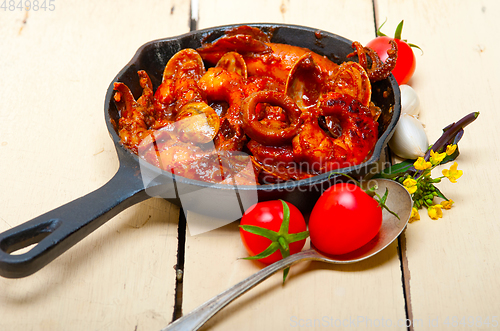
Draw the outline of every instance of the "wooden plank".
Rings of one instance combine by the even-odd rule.
[[[336,266],[317,263],[303,263],[293,266],[287,284],[282,287],[282,274],[278,273],[227,307],[213,318],[204,329],[223,330],[287,330],[295,328],[319,329],[325,327],[344,329],[364,329],[371,326],[390,323],[394,329],[406,329],[397,325],[404,325],[405,315],[400,265],[397,253],[397,245],[393,244],[377,257],[359,264],[344,266]],[[348,1],[315,1],[311,3],[295,1],[246,1],[242,2],[219,1],[209,3],[200,2],[199,28],[242,22],[269,22],[288,23],[315,27],[364,42],[370,40],[375,34],[371,1],[352,2]],[[247,254],[240,240],[237,221],[213,231],[186,238],[186,257],[183,287],[183,312],[187,313],[208,299],[262,268],[259,263],[237,259]],[[188,213],[188,223],[193,220],[208,220],[202,216]]]
[[[139,2],[55,1],[55,10],[20,12],[0,9],[0,51],[1,55],[0,110],[0,231],[6,230],[96,189],[108,181],[118,168],[116,153],[104,122],[103,109],[104,97],[109,84],[132,57],[138,47],[150,40],[184,33],[189,30],[189,0]],[[146,330],[160,329],[171,321],[173,313],[177,246],[177,226],[179,210],[163,200],[151,199],[124,211],[39,272],[24,279],[0,279],[0,330]]]
[[[500,229],[494,207],[500,198],[496,185],[500,178],[494,167],[500,158],[500,151],[496,146],[496,126],[500,118],[496,108],[495,91],[500,88],[498,57],[500,47],[496,41],[500,30],[496,14],[500,9],[498,1],[429,1],[407,2],[385,0],[377,2],[378,23],[389,17],[384,32],[390,36],[401,18],[406,18],[402,37],[420,46],[425,52],[422,56],[416,50],[417,64],[416,73],[409,83],[419,95],[421,103],[421,119],[425,124],[430,142],[435,141],[440,135],[443,127],[471,112],[481,111],[477,121],[465,129],[465,134],[459,145],[461,154],[457,160],[459,167],[464,173],[455,185],[445,179],[439,186],[446,196],[456,202],[453,208],[445,211],[442,219],[433,221],[421,210],[421,220],[410,224],[406,232],[407,256],[410,275],[410,287],[411,303],[416,330],[440,329],[469,330],[487,326],[484,322],[488,319],[490,326],[498,325],[498,299],[500,292],[500,282],[497,275],[500,270],[500,263],[498,258]],[[445,165],[435,170],[435,176],[439,176]],[[494,315],[497,319],[496,323],[492,321]]]
[[[371,1],[362,0],[357,2],[340,0],[331,1],[319,0],[309,3],[299,0],[261,0],[255,1],[251,0],[235,1],[220,0],[212,2],[200,1],[199,8],[199,28],[230,24],[253,23],[282,23],[308,26],[326,30],[352,40],[369,41],[374,35],[373,13]]]

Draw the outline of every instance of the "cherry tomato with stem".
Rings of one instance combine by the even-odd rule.
[[[394,40],[398,47],[398,55],[395,68],[391,71],[399,85],[406,84],[414,74],[416,67],[416,58],[412,49],[413,48],[417,48],[421,50],[418,46],[407,42],[407,40],[401,39],[401,35],[404,21],[401,21],[397,27],[395,33],[394,38],[389,37],[380,31],[385,22],[381,25],[377,31],[377,37],[366,44],[366,46],[374,50],[383,62],[385,62],[388,56],[387,51],[391,49],[390,40]]]
[[[244,259],[257,260],[265,264],[270,264],[288,256],[297,253],[301,251],[309,234],[304,218],[298,208],[291,204],[282,200],[272,200],[258,203],[248,209],[243,216],[240,223],[240,232],[241,238],[250,256]],[[283,281],[285,281],[289,268],[284,269]]]

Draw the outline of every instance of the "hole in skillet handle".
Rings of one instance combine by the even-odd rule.
[[[48,221],[20,231],[21,232],[15,232],[8,236],[4,238],[0,243],[0,249],[6,253],[11,254],[28,247],[33,246],[32,249],[40,242],[50,234],[54,232],[62,223],[62,221],[58,219],[53,219]]]

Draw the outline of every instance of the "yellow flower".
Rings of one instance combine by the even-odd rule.
[[[457,147],[456,143],[451,145],[447,145],[446,152],[447,155],[452,155],[455,151]]]
[[[442,208],[445,209],[451,209],[451,208],[454,203],[454,201],[450,199],[451,200],[446,200],[441,202]]]
[[[414,208],[413,206],[411,214],[409,221],[410,222],[416,221],[420,220],[420,216],[418,212],[418,210],[415,206]]]
[[[436,220],[440,218],[442,218],[443,214],[441,209],[443,205],[437,204],[429,207],[428,208],[428,214],[431,219]]]
[[[422,157],[420,157],[414,162],[414,166],[416,170],[424,170],[428,169],[432,167],[432,165],[430,162],[424,161],[426,160]]]
[[[417,189],[417,181],[411,178],[406,178],[408,179],[404,180],[403,184],[410,194],[413,194]]]
[[[460,170],[456,170],[458,165],[456,161],[450,168],[449,170],[447,169],[443,169],[441,173],[451,181],[449,182],[456,183],[457,179],[461,177],[463,173],[464,172]]]
[[[430,163],[431,161],[432,165],[436,165],[440,163],[446,156],[446,152],[442,153],[436,153],[432,150],[431,149],[430,156]]]

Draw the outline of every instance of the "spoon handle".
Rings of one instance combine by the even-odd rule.
[[[173,322],[161,331],[181,330],[185,331],[190,330],[197,330],[216,313],[242,294],[249,290],[280,270],[285,268],[296,262],[301,261],[314,259],[318,254],[313,250],[307,250],[289,256],[264,268],[209,300],[181,318]]]

